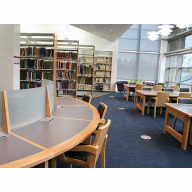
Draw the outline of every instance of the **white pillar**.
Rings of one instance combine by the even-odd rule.
[[[167,52],[168,41],[164,40],[161,40],[161,47],[160,52],[159,65],[158,78],[158,82],[160,83],[164,83],[165,77],[166,62],[166,58],[164,54],[163,53]]]
[[[20,56],[20,25],[6,24],[1,24],[0,27],[0,90],[9,90],[20,89],[20,65],[18,64],[14,64],[14,56]]]

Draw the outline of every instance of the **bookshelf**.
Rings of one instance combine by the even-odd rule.
[[[45,79],[53,80],[53,73],[54,67],[53,69],[54,57],[54,50],[55,34],[51,33],[21,33],[20,36],[20,88],[23,89],[33,88],[40,87],[41,85],[41,80],[43,75]]]
[[[111,79],[112,61],[112,56],[113,52],[111,51],[95,51],[95,60],[96,60],[94,65],[93,80],[94,91],[103,91],[108,92],[110,91],[111,83]]]
[[[56,85],[56,89],[57,97],[60,96],[66,95],[70,96],[77,97],[77,80],[78,60],[78,49],[79,41],[73,40],[57,40],[57,46],[56,65],[56,79],[55,77]]]
[[[78,76],[77,81],[78,85],[77,94],[79,96],[81,96],[86,93],[92,95],[93,91],[93,72],[94,60],[95,46],[91,45],[79,45],[79,51],[78,56],[79,60],[78,67]]]

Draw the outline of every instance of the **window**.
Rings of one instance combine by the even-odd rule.
[[[160,25],[156,24],[134,24],[119,38],[118,57],[117,75],[117,79],[128,80],[134,80],[155,81],[157,80],[157,76],[159,63],[160,41],[161,40],[154,41],[150,41],[147,36],[147,32],[154,30],[159,30],[156,28]]]

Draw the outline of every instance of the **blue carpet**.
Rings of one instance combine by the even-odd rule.
[[[140,111],[135,108],[135,103],[130,99],[128,103],[123,97],[123,94],[115,93],[110,93],[110,94],[95,98],[92,99],[91,104],[97,107],[100,101],[104,103],[108,106],[108,108],[105,119],[111,119],[112,123],[108,132],[109,137],[108,138],[106,149],[106,167],[109,168],[188,168],[192,167],[192,146],[188,145],[187,147],[187,151],[183,151],[181,148],[181,144],[169,134],[163,134],[164,121],[165,113],[165,108],[162,115],[159,114],[159,110],[157,108],[157,118],[153,118],[153,110],[151,107],[149,116],[145,110],[145,114],[146,115],[142,116]],[[182,128],[182,122],[178,119],[176,125],[176,130],[180,131]],[[153,139],[149,140],[145,140],[141,139],[141,135],[148,135]],[[58,162],[56,167],[66,167],[66,164]],[[96,167],[100,167],[100,162],[98,159]],[[170,125],[172,125],[173,117],[170,117]],[[123,110],[119,110],[119,108],[126,108]]]

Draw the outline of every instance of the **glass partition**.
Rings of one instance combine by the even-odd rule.
[[[45,79],[43,79],[43,86],[50,85],[54,84],[53,83],[53,81]]]
[[[46,87],[39,87],[41,88],[37,88],[22,90],[15,90],[7,91],[8,107],[9,112],[10,122],[11,129],[26,125],[38,120],[42,119],[46,114]]]
[[[49,94],[49,98],[50,102],[51,112],[53,111],[54,107],[54,85],[52,84],[53,85],[48,85]]]
[[[1,90],[0,93],[0,132],[4,131],[3,130],[3,104],[2,106],[3,101],[3,97],[2,96],[3,92]]]

